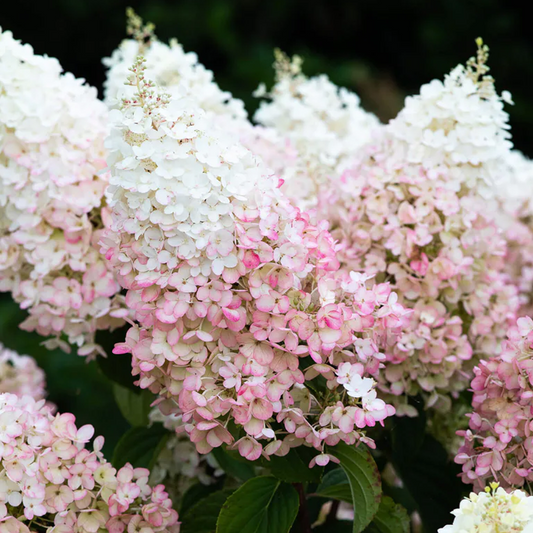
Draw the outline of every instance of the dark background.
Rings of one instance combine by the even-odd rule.
[[[405,95],[417,92],[421,84],[439,77],[475,53],[475,37],[482,36],[491,49],[490,65],[499,90],[508,89],[513,95],[516,106],[509,108],[516,146],[533,157],[533,98],[530,93],[533,82],[533,39],[527,1],[499,0],[168,0],[0,0],[0,27],[12,30],[16,37],[33,45],[36,52],[58,57],[64,68],[101,89],[105,73],[100,58],[109,55],[125,35],[125,7],[131,5],[145,20],[155,22],[157,36],[164,41],[176,36],[188,51],[197,51],[201,62],[214,71],[219,85],[245,101],[249,111],[254,111],[256,104],[251,94],[260,81],[272,81],[272,49],[278,47],[291,54],[298,53],[305,58],[304,69],[307,74],[325,72],[337,83],[359,92],[366,108],[375,112],[385,121],[393,117],[401,107]]]
[[[125,9],[129,4],[146,20],[156,23],[156,33],[162,41],[176,36],[188,51],[197,51],[201,62],[214,71],[219,85],[243,100],[251,113],[258,104],[251,94],[261,81],[272,83],[273,47],[279,47],[290,54],[298,53],[305,58],[304,71],[308,74],[327,73],[334,82],[358,92],[366,108],[375,112],[385,121],[395,116],[406,95],[418,92],[420,85],[443,75],[460,62],[464,63],[475,51],[475,38],[481,35],[491,48],[490,66],[499,91],[507,89],[513,94],[515,105],[508,108],[516,147],[533,157],[533,39],[527,1],[492,0],[132,0],[0,0],[0,26],[13,32],[16,38],[31,44],[37,53],[58,57],[65,69],[101,89],[105,74],[100,58],[110,55],[125,35]],[[39,336],[22,332],[17,327],[24,315],[7,295],[0,295],[0,341],[12,348],[35,357],[47,373],[49,397],[61,410],[75,412],[80,425],[90,421],[107,440],[107,451],[111,449],[128,426],[114,403],[110,382],[94,362],[87,364],[84,359],[57,351],[49,352],[41,345]]]

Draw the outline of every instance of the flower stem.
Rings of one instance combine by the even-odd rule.
[[[308,509],[305,491],[304,487],[302,483],[294,483],[294,486],[298,492],[300,505],[298,515],[301,528],[301,533],[311,533],[311,526]]]

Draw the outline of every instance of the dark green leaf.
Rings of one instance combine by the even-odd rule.
[[[351,504],[352,502],[352,494],[349,482],[345,471],[341,468],[335,468],[324,475],[322,481],[316,491],[317,496],[344,501]]]
[[[292,448],[286,456],[270,456],[269,460],[263,460],[263,466],[269,469],[272,475],[283,481],[291,483],[316,482],[320,482],[323,472],[323,467],[315,466],[309,469],[309,463],[313,457],[317,454],[316,451],[306,447]]]
[[[180,517],[185,515],[189,510],[191,508],[210,494],[216,491],[220,488],[220,483],[205,485],[201,483],[196,483],[187,490],[181,499],[179,511]]]
[[[299,500],[297,492],[291,485],[284,483],[273,477],[257,477],[248,481],[229,497],[223,506],[218,519],[216,533],[288,533],[297,515],[299,506]]]
[[[365,529],[365,533],[410,533],[410,520],[406,511],[402,506],[397,504],[389,496],[383,496],[379,508],[370,525]]]
[[[112,463],[115,468],[121,468],[125,463],[130,463],[135,467],[140,467],[151,468],[170,434],[170,432],[164,428],[162,424],[155,424],[148,428],[142,427],[135,427],[126,432],[117,444],[114,451]]]
[[[418,507],[411,494],[405,487],[394,486],[386,485],[384,482],[383,487],[383,493],[389,496],[396,502],[406,509],[409,515],[418,510]]]
[[[378,509],[381,497],[381,481],[377,467],[368,449],[365,445],[355,446],[349,446],[342,442],[329,449],[329,452],[340,460],[340,465],[344,471],[348,479],[350,485],[355,513],[353,528],[353,533],[359,533],[365,529],[371,521]]]
[[[155,400],[154,395],[148,390],[144,390],[137,388],[134,390],[127,388],[115,383],[113,389],[115,400],[124,418],[129,422],[131,426],[147,426],[149,423],[150,404]]]
[[[217,521],[221,509],[228,497],[234,492],[230,488],[212,493],[207,497],[199,501],[193,506],[182,516],[180,516],[181,523],[180,533],[215,533]]]
[[[417,446],[417,451],[414,455],[410,449],[410,442],[418,442],[419,438],[416,420],[401,418],[393,429],[393,450],[392,459],[393,465],[404,486],[415,502],[423,522],[424,530],[430,533],[449,523],[450,513],[462,499],[466,487],[462,484],[458,476],[460,469],[450,459],[447,453],[440,443],[428,434],[424,435],[421,444]]]
[[[236,459],[221,447],[213,449],[211,452],[221,469],[227,474],[239,480],[246,481],[255,476],[254,468],[250,462],[242,462]]]

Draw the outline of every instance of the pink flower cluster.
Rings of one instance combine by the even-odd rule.
[[[495,184],[495,204],[492,208],[496,214],[497,221],[507,241],[507,250],[506,265],[510,278],[519,290],[521,307],[521,314],[529,314],[531,310],[531,301],[533,290],[533,162],[516,149],[509,153],[506,163],[506,168]]]
[[[11,292],[14,298],[30,315],[21,328],[52,337],[48,347],[59,346],[68,351],[68,342],[78,346],[80,355],[95,353],[94,337],[96,330],[117,326],[124,314],[120,300],[115,297],[119,287],[98,251],[97,242],[107,214],[102,202],[107,182],[102,172],[105,166],[105,153],[103,142],[107,132],[107,108],[97,98],[96,91],[68,73],[63,75],[56,59],[34,55],[32,48],[14,39],[11,33],[0,31],[0,83],[2,87],[0,117],[0,290]]]
[[[414,409],[406,404],[406,395],[424,394],[427,404],[449,409],[449,396],[468,387],[476,356],[499,354],[509,320],[514,319],[519,303],[518,292],[505,273],[506,242],[487,205],[491,181],[504,167],[511,145],[502,100],[494,91],[492,80],[486,76],[481,77],[487,50],[481,48],[477,60],[471,60],[468,67],[457,66],[442,82],[436,80],[422,87],[420,96],[409,97],[398,117],[382,129],[380,139],[368,146],[360,162],[322,192],[318,215],[330,221],[333,235],[342,245],[338,255],[344,268],[374,276],[377,282],[389,282],[412,313],[405,317],[401,336],[388,346],[386,369],[380,374],[379,387],[390,398],[394,398],[399,414],[415,414]]]
[[[0,531],[8,533],[32,533],[45,530],[57,533],[95,533],[103,530],[113,533],[140,531],[144,533],[175,533],[179,531],[178,516],[162,484],[152,488],[148,485],[149,470],[142,468],[133,468],[129,463],[118,471],[102,457],[103,436],[95,439],[93,452],[84,447],[95,431],[90,424],[77,429],[74,415],[67,413],[53,416],[42,400],[38,402],[28,396],[20,397],[4,393],[0,397]]]
[[[214,126],[200,109],[183,99],[169,100],[152,89],[152,84],[144,78],[143,61],[136,62],[122,109],[112,111],[113,127],[108,142],[111,174],[108,203],[113,207],[114,224],[102,242],[106,257],[119,272],[120,283],[128,290],[126,300],[138,323],[129,330],[125,343],[116,346],[115,353],[133,353],[133,373],[139,376],[139,385],[161,395],[160,408],[167,413],[179,408],[188,434],[202,454],[225,443],[237,447],[243,456],[253,461],[262,454],[286,454],[290,447],[304,444],[323,451],[325,444],[363,440],[371,444],[364,431],[394,413],[394,409],[376,396],[375,381],[368,376],[378,374],[383,357],[378,348],[387,334],[393,334],[406,313],[387,283],[366,289],[364,277],[339,274],[334,243],[324,223],[313,225],[306,214],[291,206],[278,190],[279,179],[267,174],[251,153]],[[233,421],[241,433],[233,435],[227,426]],[[322,454],[317,461],[322,464],[330,459]]]
[[[44,398],[46,394],[45,386],[45,375],[43,371],[32,357],[25,355],[20,355],[14,351],[4,347],[0,342],[0,393],[12,393],[20,396],[24,395],[28,395],[37,400]]]
[[[487,480],[495,480],[505,487],[519,487],[533,480],[533,412],[531,408],[533,393],[533,366],[532,362],[533,344],[533,320],[527,316],[518,319],[516,325],[509,329],[507,342],[500,356],[479,363],[475,370],[475,377],[471,384],[474,394],[472,403],[473,413],[469,415],[469,429],[458,433],[464,437],[464,443],[454,460],[463,466],[463,481],[481,488],[486,485]]]

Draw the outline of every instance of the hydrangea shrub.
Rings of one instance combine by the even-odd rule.
[[[45,402],[45,376],[33,359],[0,347],[0,533],[169,533],[188,532],[245,533],[419,531],[504,532],[533,531],[530,483],[533,479],[532,389],[533,320],[528,317],[533,277],[532,162],[513,149],[506,105],[513,103],[508,91],[498,92],[488,69],[488,48],[479,39],[477,55],[408,98],[397,117],[385,125],[363,109],[357,95],[322,76],[305,77],[301,59],[275,51],[275,84],[255,91],[262,100],[252,120],[241,102],[216,84],[213,73],[175,40],[165,44],[130,10],[127,38],[107,59],[103,102],[92,88],[62,70],[57,59],[40,56],[0,29],[0,288],[28,313],[21,327],[45,337],[45,346],[69,352],[72,347],[111,379],[117,406],[130,427],[116,446],[110,462],[103,457],[101,436],[87,449],[94,432],[91,425],[76,426],[75,415]]]

